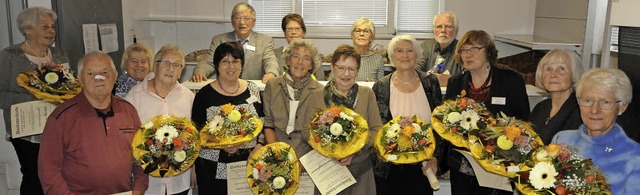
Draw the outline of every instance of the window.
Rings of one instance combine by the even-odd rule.
[[[257,15],[257,20],[254,30],[265,33],[274,34],[282,33],[281,22],[283,16],[290,13],[297,13],[303,16],[307,28],[308,34],[316,34],[329,35],[334,34],[344,36],[346,33],[351,31],[351,27],[354,21],[362,17],[366,17],[372,20],[376,26],[376,34],[394,34],[395,32],[418,33],[428,33],[433,32],[432,20],[435,15],[440,12],[441,8],[440,0],[349,0],[349,1],[337,0],[249,0],[249,3],[256,9]]]

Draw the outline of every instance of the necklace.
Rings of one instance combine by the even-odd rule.
[[[234,92],[230,92],[224,89],[224,87],[222,86],[220,81],[217,81],[218,84],[221,89],[228,94],[233,94],[237,93],[240,87],[240,83],[241,82],[237,81],[237,87],[235,91]]]
[[[29,41],[25,41],[27,48],[38,58],[45,58],[46,56],[46,50],[44,56],[42,57],[39,56],[30,46],[28,42]]]
[[[415,81],[415,80],[417,77],[415,73],[414,72],[413,77],[410,81],[406,82],[401,80],[401,78],[400,80],[396,74],[395,80],[399,81],[400,83],[406,85],[410,84]]]

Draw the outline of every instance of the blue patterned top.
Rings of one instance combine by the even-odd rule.
[[[127,74],[121,74],[116,81],[114,91],[116,92],[113,94],[119,97],[124,98],[132,87],[136,85],[138,82]]]

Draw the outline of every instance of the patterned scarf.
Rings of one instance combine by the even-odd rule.
[[[345,96],[339,93],[335,86],[335,82],[336,81],[332,80],[327,83],[327,84],[324,89],[324,101],[326,106],[338,105],[342,105],[348,108],[353,109],[354,109],[355,106],[357,102],[358,97],[357,96],[359,87],[357,83],[354,84],[349,90]]]
[[[299,101],[304,88],[309,84],[311,79],[310,77],[310,73],[308,73],[301,79],[297,82],[294,82],[291,77],[289,72],[287,71],[285,75],[286,75],[285,80],[287,85],[292,87],[294,90],[294,99],[295,101]],[[284,90],[287,97],[291,97],[287,88],[284,89]]]

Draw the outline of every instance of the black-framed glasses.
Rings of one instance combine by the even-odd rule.
[[[458,50],[458,54],[470,53],[471,54],[476,54],[482,49],[486,47],[482,46],[472,46],[474,47],[464,48],[459,48]]]
[[[173,62],[173,63],[169,61],[165,60],[160,62],[160,65],[164,67],[172,67],[178,69],[182,68],[185,65],[175,62]]]
[[[589,98],[579,97],[578,99],[578,103],[580,106],[589,107],[593,106],[596,102],[599,104],[600,108],[608,110],[613,109],[614,105],[623,101],[619,100],[608,100],[602,99],[598,100],[593,98]]]

